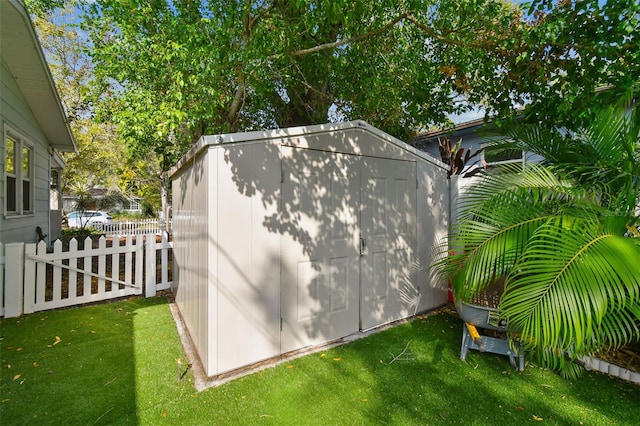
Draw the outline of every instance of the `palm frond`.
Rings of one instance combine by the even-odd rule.
[[[637,305],[640,300],[640,245],[632,239],[608,232],[597,222],[578,220],[572,217],[558,217],[537,229],[507,280],[504,293],[500,303],[500,309],[509,319],[509,327],[521,334],[522,341],[530,348],[534,348],[540,353],[544,347],[552,347],[563,352],[585,353],[594,347],[594,339],[600,344],[626,341],[628,327],[622,331],[615,327],[602,328],[613,321],[609,316],[618,314],[631,306]]]
[[[547,222],[572,203],[574,199],[581,199],[574,194],[571,186],[560,180],[545,168],[534,167],[519,174],[489,176],[472,188],[461,203],[460,220],[452,229],[452,233],[448,248],[457,254],[438,264],[442,273],[451,281],[457,297],[463,300],[470,300],[498,278],[509,273],[525,248],[530,237],[538,227]]]

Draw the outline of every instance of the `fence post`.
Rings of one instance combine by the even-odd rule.
[[[24,276],[25,258],[24,243],[20,242],[18,243],[9,243],[5,245],[6,252],[5,257],[5,318],[16,317],[20,316],[23,312],[24,292]]]
[[[164,248],[168,242],[168,235],[166,231],[161,231],[161,243],[163,248],[161,252],[161,283],[164,284],[168,283],[168,249]]]
[[[24,313],[33,313],[36,297],[36,287],[35,283],[36,279],[36,261],[28,257],[29,254],[35,255],[37,245],[33,243],[31,244],[26,244],[24,251],[24,298]]]
[[[152,297],[156,295],[156,284],[157,280],[156,275],[156,239],[155,235],[147,235],[145,243],[145,258],[146,262],[145,267],[145,297]]]

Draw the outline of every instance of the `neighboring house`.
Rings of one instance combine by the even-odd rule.
[[[440,160],[441,156],[438,142],[448,137],[452,148],[461,140],[459,149],[468,150],[473,154],[482,149],[490,142],[504,137],[491,122],[485,122],[483,118],[457,124],[455,130],[445,131],[434,131],[422,133],[413,138],[409,143],[416,148]],[[463,172],[458,176],[451,176],[450,187],[450,225],[454,225],[457,221],[458,213],[456,208],[459,204],[461,198],[477,180],[478,176],[468,172],[480,167],[487,170],[494,166],[518,163],[524,167],[527,163],[538,163],[543,159],[539,156],[529,152],[516,151],[498,156],[496,153],[490,153],[483,151],[478,155],[472,158],[469,163],[464,165]]]
[[[142,198],[135,196],[128,196],[122,195],[116,198],[114,204],[111,199],[107,208],[102,202],[109,194],[109,190],[102,188],[91,188],[88,194],[91,200],[85,208],[89,210],[105,210],[132,213],[142,213]],[[65,214],[78,209],[77,207],[78,195],[70,193],[66,193],[62,195],[63,203],[63,210]]]
[[[1,243],[20,242],[35,242],[39,238],[35,228],[40,228],[48,243],[60,236],[61,224],[61,209],[60,176],[64,163],[56,152],[76,152],[76,145],[67,121],[64,110],[29,15],[22,0],[0,0],[0,7],[0,182],[0,239]]]
[[[418,149],[440,160],[441,156],[439,149],[439,141],[448,138],[452,147],[461,139],[460,148],[465,150],[470,149],[472,154],[483,148],[491,141],[500,137],[499,133],[495,127],[491,122],[487,123],[482,119],[477,119],[457,124],[454,130],[445,131],[439,130],[422,133],[413,138],[409,143]],[[480,167],[487,168],[496,165],[519,162],[523,164],[526,162],[538,161],[540,157],[535,157],[531,154],[527,154],[522,152],[514,152],[509,155],[504,155],[499,157],[494,154],[488,154],[484,151],[475,157],[465,166],[465,174],[468,168]]]

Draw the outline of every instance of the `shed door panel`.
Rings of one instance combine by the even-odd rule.
[[[416,164],[412,162],[365,157],[363,159],[361,181],[361,216],[362,236],[365,240],[366,248],[361,259],[361,298],[360,303],[361,329],[367,329],[405,317],[415,312],[419,296],[415,280],[417,240],[416,201]]]
[[[358,229],[359,195],[358,158],[346,155],[283,147],[282,222],[283,229],[281,306],[282,318],[281,351],[285,352],[343,337],[358,331],[359,321],[359,276]]]

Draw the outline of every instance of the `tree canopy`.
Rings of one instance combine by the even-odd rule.
[[[114,126],[107,123],[97,123],[92,119],[90,102],[88,98],[93,79],[93,68],[90,60],[84,51],[85,42],[70,22],[74,12],[70,7],[62,7],[55,10],[43,9],[42,15],[33,19],[41,44],[47,55],[47,60],[67,115],[70,125],[78,146],[78,153],[61,153],[67,165],[63,172],[63,190],[67,191],[67,184],[88,188],[96,186],[111,188],[118,188],[118,174],[124,166],[126,158],[126,148],[118,138]]]
[[[132,139],[158,147],[165,153],[197,139],[201,134],[318,123],[334,120],[361,118],[405,140],[412,131],[446,122],[448,114],[481,105],[492,115],[506,117],[525,104],[532,117],[545,120],[570,119],[572,111],[594,103],[597,87],[608,86],[624,91],[639,81],[638,19],[640,8],[636,2],[613,0],[601,5],[596,1],[551,3],[543,0],[521,8],[509,2],[490,0],[439,1],[427,0],[370,2],[365,0],[283,1],[176,0],[172,1],[108,0],[89,4],[86,8],[86,26],[93,43],[90,53],[95,64],[101,93],[111,117],[126,125]]]
[[[71,2],[81,14],[95,79],[91,84],[94,112],[99,119],[116,124],[131,153],[144,159],[157,154],[164,173],[201,135],[361,119],[405,141],[421,130],[452,125],[448,116],[479,107],[498,122],[517,113],[525,119],[551,126],[560,124],[571,127],[585,124],[593,115],[593,108],[638,90],[640,78],[640,3],[636,0],[582,1],[578,2],[535,0],[530,4],[516,4],[506,0],[231,0],[102,0],[98,2],[78,0],[31,0],[30,4],[39,14]]]

